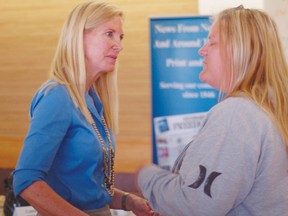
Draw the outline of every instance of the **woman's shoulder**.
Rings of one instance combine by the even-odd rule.
[[[32,100],[31,106],[31,110],[32,110],[40,103],[44,103],[50,106],[53,106],[53,104],[59,106],[65,106],[65,104],[70,104],[71,99],[70,98],[69,94],[65,86],[65,85],[57,83],[57,82],[53,80],[49,80],[43,84],[37,91],[34,96]]]
[[[63,99],[64,97],[68,97],[69,95],[67,90],[65,86],[65,85],[57,83],[56,81],[52,80],[48,80],[38,89],[34,96],[34,99],[40,99],[44,97],[55,97],[55,99],[60,98],[58,99]]]
[[[235,113],[237,110],[237,113],[246,113],[246,114],[258,112],[262,109],[254,101],[248,98],[240,97],[229,97],[220,102],[210,110],[213,112],[220,112]]]
[[[248,107],[254,108],[252,107],[256,108],[258,107],[255,102],[251,99],[243,97],[229,97],[225,99],[219,103],[220,106],[227,107],[245,107],[250,106]]]
[[[231,121],[231,120],[239,122],[248,122],[252,125],[266,124],[267,125],[274,125],[272,120],[268,114],[254,101],[251,99],[243,97],[228,97],[222,101],[212,108],[209,112],[210,117],[221,119],[224,121]]]
[[[42,85],[38,90],[37,92],[41,93],[45,95],[47,95],[49,93],[54,93],[56,92],[61,94],[62,93],[68,93],[66,88],[64,84],[61,84],[54,80],[49,80],[47,81],[43,84]]]

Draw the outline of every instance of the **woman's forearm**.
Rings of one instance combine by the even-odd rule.
[[[32,184],[24,190],[21,192],[20,196],[27,201],[30,205],[36,209],[41,216],[50,216],[48,215],[61,216],[65,215],[74,216],[87,216],[87,214],[73,206],[62,198],[55,192],[43,181],[37,181]]]
[[[114,189],[114,193],[112,202],[110,204],[110,208],[113,209],[122,209],[122,205],[121,201],[122,197],[123,196],[125,192],[119,189],[115,188]]]

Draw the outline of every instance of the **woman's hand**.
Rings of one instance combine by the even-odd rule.
[[[133,194],[128,194],[126,200],[126,208],[127,210],[131,210],[136,216],[159,216],[159,214],[155,213],[150,206],[149,202],[146,200],[140,197]]]

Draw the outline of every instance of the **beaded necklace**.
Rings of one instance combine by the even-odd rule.
[[[101,144],[104,159],[103,160],[104,169],[105,185],[107,191],[112,197],[114,194],[114,163],[115,155],[114,150],[112,146],[112,143],[110,135],[107,124],[104,117],[103,116],[101,120],[104,127],[105,133],[107,137],[109,145],[106,147],[103,139],[100,133],[92,116],[91,111],[90,113],[91,119],[93,120],[92,125],[94,129]]]

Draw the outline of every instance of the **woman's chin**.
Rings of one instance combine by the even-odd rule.
[[[201,71],[199,75],[199,79],[203,82],[207,82],[207,73],[204,72],[206,71]]]

